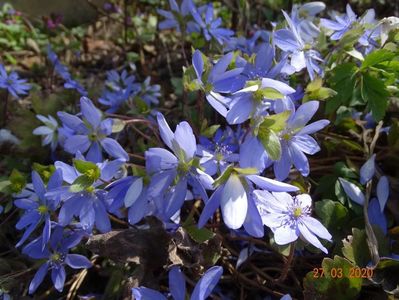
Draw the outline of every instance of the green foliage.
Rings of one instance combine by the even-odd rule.
[[[304,102],[311,100],[325,100],[334,96],[338,94],[332,89],[326,87],[322,87],[323,83],[321,78],[317,78],[308,84],[305,90],[305,95],[303,99],[303,103]]]
[[[366,73],[362,76],[362,85],[361,87],[362,97],[368,104],[370,112],[371,111],[373,118],[377,121],[381,120],[384,116],[387,108],[388,102],[388,98],[389,94],[387,91],[383,81]]]
[[[355,62],[346,62],[335,67],[329,80],[329,84],[337,93],[327,104],[326,109],[327,113],[333,113],[343,106],[349,107],[362,106],[366,106],[367,110],[371,112],[375,121],[380,121],[385,115],[388,105],[389,96],[397,89],[388,89],[395,80],[395,76],[398,66],[398,53],[384,49],[380,49],[372,52],[364,57],[353,49],[346,53],[355,58],[361,60],[360,68]]]
[[[205,242],[213,238],[215,235],[213,232],[206,228],[203,228],[199,229],[195,222],[193,218],[188,218],[183,224],[182,226],[193,240],[200,244]]]
[[[339,202],[327,199],[325,199],[315,203],[315,212],[320,218],[322,222],[330,231],[334,232],[338,232],[342,230],[346,226],[349,219],[349,213],[347,208]]]
[[[321,268],[323,272],[323,276],[321,276],[321,270],[316,277],[314,271],[308,273],[304,279],[305,297],[307,299],[321,299],[328,300],[337,299],[350,300],[355,299],[360,292],[362,285],[363,279],[350,276],[351,268],[355,267],[351,262],[344,258],[336,255],[333,259],[329,258],[324,258],[321,265]]]
[[[281,156],[281,146],[280,139],[278,135],[286,126],[286,123],[291,113],[289,110],[280,113],[265,117],[263,121],[260,125],[258,129],[257,135],[260,141],[264,147],[269,156],[273,160],[279,160]]]

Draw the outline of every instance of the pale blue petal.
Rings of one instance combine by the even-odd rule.
[[[379,181],[377,185],[377,197],[380,205],[381,211],[381,213],[384,209],[388,199],[389,195],[389,182],[387,177],[386,176],[382,176]]]
[[[351,200],[360,205],[363,205],[365,200],[365,197],[358,186],[342,178],[339,178],[340,183],[344,190],[346,194]]]
[[[364,185],[371,180],[374,175],[375,171],[375,154],[373,154],[362,166],[360,170],[360,182],[363,186]]]
[[[86,97],[82,97],[80,100],[82,114],[83,116],[92,127],[94,129],[95,129],[100,125],[102,118],[102,114],[100,110],[94,106],[93,102],[91,100]]]
[[[157,120],[161,137],[164,143],[171,149],[172,149],[172,140],[174,139],[174,135],[172,131],[169,126],[164,117],[161,113],[157,113]]]
[[[223,191],[223,186],[222,186],[215,190],[215,191],[206,203],[204,208],[202,212],[197,226],[201,229],[212,216],[220,205],[221,196]]]
[[[268,190],[266,191],[281,192],[292,192],[297,191],[300,189],[298,187],[282,182],[264,177],[257,175],[248,175],[246,177],[258,186],[263,189]]]
[[[213,289],[214,289],[223,273],[223,268],[219,266],[214,266],[207,270],[207,271],[196,285],[194,290],[191,296],[190,300],[204,300],[211,294]]]

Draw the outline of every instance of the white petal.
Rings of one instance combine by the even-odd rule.
[[[300,222],[299,221],[298,226],[299,230],[301,234],[301,237],[306,241],[310,243],[314,246],[318,248],[324,252],[324,253],[328,253],[327,249],[326,249],[312,232],[310,232],[306,225]]]
[[[279,245],[285,245],[297,240],[298,236],[298,233],[296,227],[284,226],[277,228],[274,232],[274,238],[275,242]]]
[[[232,229],[237,229],[241,227],[245,220],[248,208],[248,204],[247,195],[245,190],[238,176],[233,174],[227,181],[223,189],[221,200],[221,207],[222,211],[223,219],[227,226]]]
[[[303,217],[303,221],[311,232],[312,232],[321,238],[331,241],[332,237],[331,235],[324,226],[323,224],[316,219],[312,217],[308,216],[304,216],[306,217]]]

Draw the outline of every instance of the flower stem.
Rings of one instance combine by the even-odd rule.
[[[5,99],[4,109],[3,114],[3,127],[5,127],[7,123],[8,108],[9,94],[8,90],[6,90]]]
[[[290,268],[294,257],[296,242],[292,242],[290,246],[290,252],[286,262],[282,271],[279,278],[276,279],[276,282],[280,283],[285,281],[285,278],[286,280]]]

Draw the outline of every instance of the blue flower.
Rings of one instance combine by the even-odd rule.
[[[222,22],[221,18],[214,19],[213,3],[212,5],[211,3],[207,5],[205,13],[205,18],[203,19],[198,11],[195,7],[191,8],[191,13],[194,19],[201,28],[203,32],[204,36],[207,41],[210,41],[212,37],[221,45],[231,37],[234,33],[232,30],[221,28]]]
[[[365,27],[365,31],[358,41],[361,46],[366,48],[366,53],[370,52],[377,44],[376,40],[380,35],[380,28],[376,28],[375,13],[374,9],[370,9],[366,12],[362,18],[358,18],[351,8],[350,4],[347,4],[346,9],[346,15],[338,16],[340,15],[334,15],[335,21],[327,19],[321,18],[320,23],[321,26],[330,30],[333,32],[330,37],[331,40],[340,40],[344,34],[353,28],[355,24],[359,24]],[[372,24],[374,28],[370,28]]]
[[[212,141],[202,136],[199,139],[201,144],[197,145],[197,150],[196,154],[201,158],[200,163],[204,170],[207,174],[212,176],[219,172],[223,172],[228,165],[233,162],[238,162],[239,156],[237,152],[238,150],[238,142],[235,138],[234,133],[230,127],[227,127],[224,131],[220,129],[217,130],[214,137]]]
[[[256,202],[262,218],[263,223],[273,231],[275,242],[279,245],[285,245],[295,241],[299,238],[309,243],[323,251],[324,253],[328,253],[327,249],[324,247],[318,239],[318,237],[326,240],[331,241],[332,237],[325,227],[317,220],[311,216],[311,212],[312,200],[310,196],[306,194],[292,196],[287,193],[271,193],[267,191],[257,190],[254,193],[257,200]]]
[[[245,81],[244,77],[240,76],[240,75],[244,68],[237,68],[230,70],[227,69],[233,58],[234,54],[231,52],[220,58],[217,63],[213,66],[209,72],[205,72],[207,67],[204,60],[203,55],[199,50],[196,50],[193,55],[192,61],[194,70],[197,76],[196,83],[199,88],[204,91],[207,100],[212,107],[223,116],[226,117],[228,105],[230,99],[220,94],[223,93],[230,93],[238,90],[243,87]]]
[[[123,70],[120,74],[117,71],[113,70],[107,73],[107,79],[105,83],[106,88],[103,93],[99,100],[101,104],[111,107],[106,111],[112,113],[118,110],[120,106],[131,98],[135,96],[139,92],[141,87],[139,83],[135,82],[135,76],[129,75],[127,71]]]
[[[301,36],[301,32],[298,27],[298,23],[294,23],[292,19],[283,11],[284,15],[290,29],[283,29],[277,30],[274,34],[274,44],[282,50],[290,55],[290,61],[289,65],[292,69],[292,72],[298,72],[305,68],[307,68],[308,73],[311,80],[315,79],[315,73],[322,77],[323,73],[322,68],[317,64],[324,61],[323,60],[318,52],[313,49],[313,40],[305,40],[303,36]],[[308,34],[305,38],[309,38]]]
[[[321,149],[317,143],[310,135],[322,129],[329,124],[329,120],[320,120],[310,124],[306,125],[316,112],[319,106],[319,101],[309,101],[302,105],[295,111],[293,111],[289,119],[288,119],[286,128],[280,133],[281,153],[281,158],[277,161],[274,162],[274,171],[275,175],[278,180],[283,180],[287,178],[292,164],[298,169],[303,176],[308,176],[310,171],[309,168],[309,163],[305,154],[313,155]],[[281,112],[277,109],[276,113]]]
[[[115,181],[106,187],[108,191],[107,196],[112,202],[109,209],[110,212],[116,214],[119,209],[124,206],[128,209],[128,220],[130,224],[136,224],[146,216],[152,215],[155,209],[154,203],[149,198],[147,195],[147,185],[145,182],[147,178],[132,176],[128,176],[126,177]]]
[[[219,266],[213,266],[207,270],[195,286],[190,298],[190,300],[204,300],[208,298],[211,294],[214,288],[215,288],[223,273],[223,268]],[[178,266],[173,266],[169,272],[169,289],[172,296],[174,300],[183,300],[188,299],[186,293],[186,284],[184,275]],[[168,300],[165,296],[159,292],[145,287],[132,288],[132,293],[136,300]]]
[[[187,188],[188,183],[192,186],[195,193],[200,195],[202,199],[207,200],[207,195],[205,189],[212,189],[213,179],[201,170],[199,164],[199,159],[195,157],[197,148],[195,137],[190,126],[187,122],[182,122],[178,124],[174,133],[173,133],[162,114],[158,113],[157,118],[161,137],[164,142],[173,152],[160,148],[151,148],[145,152],[147,174],[152,175],[150,184],[148,188],[148,197],[154,200],[157,207],[159,216],[164,219],[169,219],[180,209],[184,201],[188,195]]]
[[[29,90],[31,89],[31,85],[27,83],[27,79],[20,79],[17,73],[16,72],[12,72],[8,75],[3,65],[1,63],[0,65],[0,89],[6,89],[13,97],[18,98],[23,95],[27,95]]]
[[[180,7],[180,9],[175,0],[169,0],[169,5],[172,11],[168,11],[161,9],[156,10],[162,16],[166,18],[158,24],[160,30],[171,29],[175,29],[179,32],[181,32],[181,28],[186,28],[188,33],[195,32],[199,32],[200,30],[199,26],[195,23],[193,21],[189,21],[187,17],[190,16],[190,11],[195,8],[194,3],[190,0],[183,0]]]
[[[342,15],[342,16],[335,15],[335,21],[323,18],[320,19],[320,24],[321,26],[329,29],[334,31],[334,32],[330,37],[331,40],[337,40],[341,39],[344,34],[351,29],[352,25],[357,21],[357,16],[353,11],[349,3],[346,6],[346,15]]]
[[[80,164],[79,162],[73,166],[68,165],[60,161],[55,162],[56,169],[62,170],[63,180],[70,186],[64,186],[49,191],[45,195],[50,198],[61,198],[62,202],[58,217],[59,224],[65,226],[70,225],[76,215],[79,219],[82,228],[90,232],[95,227],[101,232],[108,232],[111,228],[110,220],[107,213],[107,209],[109,205],[106,191],[100,188],[104,183],[108,182],[117,175],[124,162],[123,160],[114,160],[96,164],[90,163],[85,163],[91,167],[86,170],[79,170],[76,166]],[[85,186],[84,183],[90,183]]]
[[[253,80],[265,78],[269,78],[273,79],[279,75],[282,69],[286,62],[284,59],[278,63],[274,65],[275,54],[275,50],[273,46],[268,43],[264,43],[259,46],[255,56],[254,63],[247,62],[244,69],[242,73],[245,77],[246,75],[249,80]]]
[[[208,219],[209,219],[220,205],[224,222],[230,229],[238,229],[243,225],[248,233],[256,237],[260,237],[264,235],[263,227],[258,210],[256,208],[252,193],[254,184],[263,189],[270,191],[286,192],[297,191],[297,187],[261,176],[256,175],[257,171],[255,168],[252,174],[244,169],[230,167],[220,176],[221,184],[215,191],[207,202],[205,206],[198,222],[198,227],[203,227]],[[226,172],[230,173],[226,181]]]
[[[75,80],[71,78],[68,78],[64,84],[64,88],[68,89],[72,89],[77,91],[80,95],[85,96],[89,95],[88,94],[84,87],[78,82]]]
[[[268,31],[264,30],[257,30],[250,38],[240,37],[232,37],[228,39],[225,43],[224,52],[229,52],[239,50],[243,53],[250,55],[257,52],[262,45],[266,43],[266,44],[270,44],[270,35]]]
[[[161,97],[160,89],[160,85],[151,85],[150,82],[151,78],[147,77],[141,85],[141,86],[138,93],[138,97],[141,97],[145,102],[148,106],[155,104],[155,105],[159,104],[159,102],[158,98]]]
[[[84,256],[76,254],[68,254],[69,250],[77,245],[80,241],[82,237],[82,233],[71,231],[64,231],[64,228],[60,226],[56,226],[53,231],[50,241],[46,243],[46,247],[42,249],[43,237],[39,237],[23,248],[23,253],[35,259],[45,260],[44,262],[39,268],[29,286],[29,294],[33,294],[43,281],[48,271],[51,270],[51,278],[55,289],[60,292],[63,290],[66,277],[65,264],[74,269],[90,268],[92,265],[90,261]]]
[[[46,117],[42,115],[36,115],[37,118],[45,124],[45,126],[40,126],[36,128],[33,132],[34,135],[41,135],[44,137],[42,141],[42,145],[44,146],[50,144],[51,146],[51,150],[53,151],[56,149],[58,142],[59,139],[57,131],[58,131],[58,123],[56,119],[51,116]]]
[[[121,159],[128,161],[129,157],[125,150],[120,145],[116,140],[108,137],[112,132],[113,120],[108,118],[103,120],[102,112],[94,106],[91,100],[83,96],[80,101],[81,106],[82,118],[63,112],[58,112],[58,116],[64,125],[73,130],[75,134],[67,138],[63,146],[67,152],[74,154],[78,152],[84,153],[88,151],[86,156],[88,160],[95,162],[101,162],[103,159],[102,150],[103,150],[112,157]]]
[[[273,90],[281,94],[282,98],[295,92],[295,90],[283,82],[267,78],[263,78],[262,80],[234,93],[232,97],[232,100],[229,105],[229,110],[226,116],[226,119],[229,124],[241,124],[250,118],[257,119],[266,115],[268,110],[276,99],[268,99],[263,92]]]
[[[65,81],[64,86],[64,88],[68,89],[72,89],[76,90],[79,94],[83,96],[87,96],[88,94],[84,87],[78,82],[72,78],[72,76],[69,71],[67,67],[61,63],[58,57],[54,51],[52,50],[51,45],[48,45],[47,50],[47,56],[49,60],[52,64],[56,73]]]
[[[24,243],[28,239],[31,234],[40,224],[44,222],[42,234],[43,249],[48,241],[49,241],[51,232],[51,213],[55,211],[58,207],[60,199],[56,198],[50,199],[45,195],[47,190],[55,189],[61,186],[63,181],[62,178],[62,174],[61,170],[56,170],[50,178],[46,187],[41,178],[37,172],[33,171],[32,174],[33,196],[26,198],[21,198],[14,201],[14,205],[22,210],[25,210],[25,214],[20,219],[15,227],[19,230],[26,229],[22,237],[16,246],[18,247]]]

